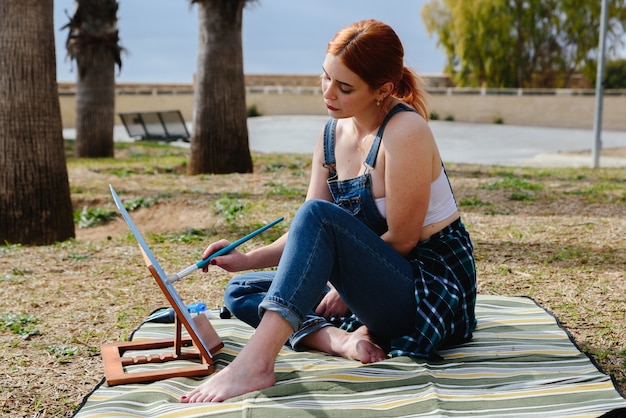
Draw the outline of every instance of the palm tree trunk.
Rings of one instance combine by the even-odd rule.
[[[49,244],[74,237],[72,206],[66,164],[57,87],[53,18],[53,0],[0,1],[0,45],[3,57],[0,62],[0,243]]]
[[[84,58],[77,56],[78,68],[88,68],[83,75],[79,75],[76,94],[76,145],[75,152],[78,157],[88,157],[93,158],[114,156],[114,142],[113,138],[115,97],[115,81],[114,77],[115,65],[113,57],[106,53],[95,53],[88,63],[81,62]]]
[[[215,173],[252,172],[252,160],[249,150],[243,66],[242,27],[243,8],[247,0],[195,0],[199,8],[199,35],[198,60],[194,104],[193,132],[191,139],[191,152],[188,173],[192,175],[204,173]]]
[[[120,54],[122,49],[118,43],[117,17],[118,3],[114,0],[76,0],[76,9],[68,24],[64,27],[69,29],[66,45],[69,56],[77,61],[78,74],[76,100],[76,156],[89,158],[114,157],[114,141],[113,137],[115,94],[115,65],[121,66]]]

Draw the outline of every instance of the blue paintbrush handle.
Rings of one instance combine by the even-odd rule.
[[[208,257],[199,261],[195,264],[197,269],[201,269],[207,266],[212,259],[214,258],[228,253],[237,247],[280,222],[285,218],[281,217],[273,221],[251,233],[238,240],[219,250],[212,254]]]
[[[253,232],[242,238],[217,251],[205,259],[201,260],[194,264],[167,278],[167,282],[173,283],[194,272],[199,269],[206,267],[213,258],[226,254],[245,242],[271,227],[282,221],[284,218],[282,217],[275,220]]]

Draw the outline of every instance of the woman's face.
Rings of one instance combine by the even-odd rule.
[[[330,116],[336,118],[343,118],[352,117],[359,114],[364,110],[376,105],[376,93],[372,91],[368,85],[355,73],[346,67],[335,55],[327,54],[323,64],[322,87],[324,102],[328,110]]]

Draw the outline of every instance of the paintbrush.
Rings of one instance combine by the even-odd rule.
[[[226,254],[245,242],[280,222],[285,218],[281,217],[273,221],[251,233],[240,239],[219,250],[207,257],[171,276],[166,279],[168,283],[173,283],[194,272],[207,266],[213,258]]]

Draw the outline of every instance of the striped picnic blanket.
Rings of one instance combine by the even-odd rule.
[[[409,416],[450,417],[557,417],[619,416],[626,411],[626,400],[619,393],[610,377],[599,371],[589,358],[579,350],[555,319],[532,300],[525,298],[480,295],[477,304],[478,327],[473,340],[465,345],[440,352],[443,361],[432,362],[400,357],[369,365],[313,352],[296,352],[286,347],[280,353],[276,363],[277,384],[270,388],[250,393],[219,404],[180,404],[178,398],[200,384],[206,378],[175,378],[147,384],[129,384],[110,387],[103,381],[83,402],[75,417],[116,416],[184,417],[291,417],[312,416],[335,417],[386,417]],[[211,321],[226,345],[216,356],[216,369],[220,370],[233,360],[254,330],[236,319],[220,320],[211,312]],[[133,340],[167,338],[173,335],[173,325],[146,323],[133,334]],[[168,367],[155,364],[146,367]]]

